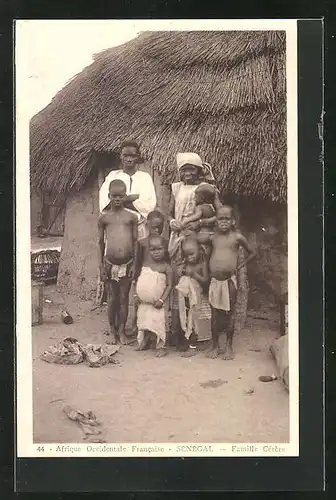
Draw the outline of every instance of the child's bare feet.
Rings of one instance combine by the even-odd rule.
[[[146,350],[146,346],[140,345],[138,345],[135,349],[135,351],[142,351]]]
[[[208,352],[211,348],[211,341],[200,341],[197,346],[198,350],[202,352]]]
[[[124,332],[119,332],[119,336],[120,342],[122,345],[127,345],[131,343],[132,341],[132,339],[130,339],[126,336]]]
[[[219,357],[220,353],[220,349],[219,347],[215,347],[213,348],[207,352],[206,357],[210,358],[211,359],[215,359]]]
[[[226,346],[224,349],[222,359],[225,360],[233,360],[235,357],[234,350],[233,352],[232,346]]]
[[[188,349],[187,347],[183,346],[177,346],[176,349],[177,352],[182,352],[182,353],[187,351]]]
[[[135,350],[138,351],[142,351],[148,349],[148,336],[144,330],[139,330],[138,332],[137,339],[138,345]]]
[[[175,334],[175,346],[177,351],[179,352],[183,352],[187,350],[189,346],[188,347],[188,342],[187,342],[185,337],[181,334]]]
[[[168,353],[167,348],[163,347],[158,349],[157,350],[156,357],[160,358],[166,356]]]
[[[181,354],[181,357],[185,358],[189,358],[194,356],[198,353],[198,349],[195,347],[189,347],[187,351],[186,351]]]
[[[131,335],[132,337],[136,337],[138,334],[138,330],[137,326],[133,326],[131,330]]]
[[[111,345],[115,345],[117,342],[115,331],[112,328],[109,333],[108,331],[106,334],[107,335],[106,344]]]

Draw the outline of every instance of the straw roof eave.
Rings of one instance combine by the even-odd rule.
[[[195,150],[214,167],[216,179],[224,191],[247,196],[257,196],[280,202],[286,200],[286,145],[285,46],[284,34],[280,32],[218,32],[163,33],[145,34],[117,48],[108,50],[96,56],[94,62],[68,83],[55,97],[49,105],[32,119],[30,135],[31,161],[31,181],[36,189],[49,189],[59,193],[82,189],[94,164],[90,160],[94,151],[117,151],[122,140],[132,138],[140,143],[143,156],[152,161],[153,167],[160,172],[165,182],[171,182],[175,177],[174,161],[177,151]]]

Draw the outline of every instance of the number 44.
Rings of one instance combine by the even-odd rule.
[[[44,452],[44,446],[38,446],[37,449],[37,451],[42,452]]]

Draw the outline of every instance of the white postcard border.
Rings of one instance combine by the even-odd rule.
[[[142,20],[96,21],[79,20],[75,22],[116,23],[116,28],[122,30],[125,25],[136,27],[139,31],[192,30],[281,30],[286,31],[287,43],[287,154],[288,168],[288,285],[289,295],[288,302],[290,385],[290,443],[114,443],[110,444],[80,443],[61,444],[33,443],[32,372],[32,347],[30,265],[30,189],[29,166],[29,119],[25,105],[24,94],[24,86],[28,76],[28,57],[24,42],[24,28],[26,23],[42,23],[54,22],[65,23],[74,21],[24,20],[16,21],[15,71],[16,75],[16,274],[16,389],[17,457],[40,457],[179,457],[280,456],[299,456],[299,375],[298,322],[298,195],[297,172],[298,153],[297,142],[297,20],[192,20]]]

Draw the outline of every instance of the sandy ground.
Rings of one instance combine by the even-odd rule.
[[[61,298],[52,287],[45,287],[45,297],[53,300],[52,304],[44,303],[44,324],[32,328],[33,353],[34,442],[46,442],[73,443],[82,441],[81,430],[61,412],[64,405],[69,404],[84,411],[92,410],[104,424],[107,442],[275,442],[289,442],[289,400],[288,395],[278,380],[268,383],[258,381],[258,376],[276,373],[275,363],[269,352],[269,345],[277,334],[277,320],[249,318],[244,331],[237,336],[235,344],[236,356],[235,361],[210,360],[201,352],[192,358],[186,359],[172,349],[167,357],[158,359],[153,351],[136,352],[134,346],[123,346],[114,357],[120,361],[120,365],[110,364],[100,368],[90,368],[84,364],[69,366],[50,364],[39,359],[40,354],[49,346],[57,343],[67,336],[72,336],[83,342],[100,343],[104,341],[103,331],[106,326],[106,312],[104,308],[92,311],[92,303],[82,302],[72,297]],[[60,319],[60,312],[66,306],[75,319],[73,325],[65,326]]]

